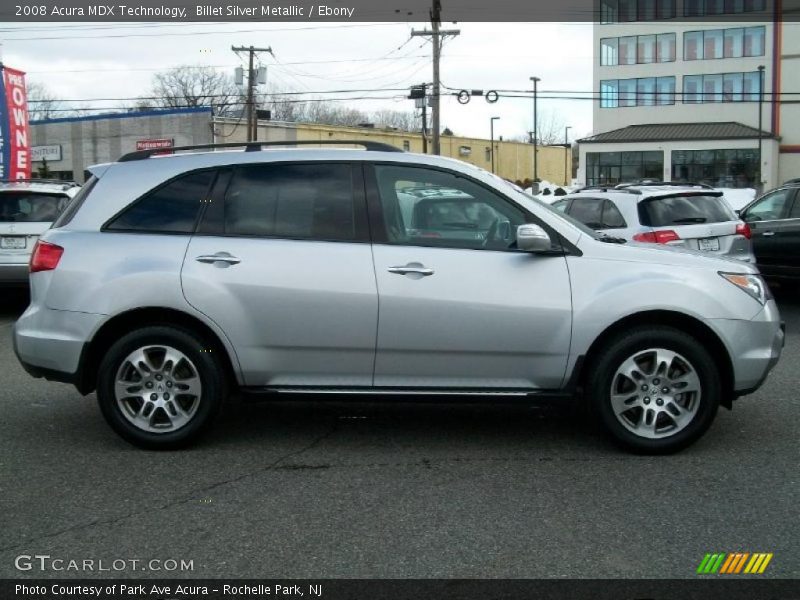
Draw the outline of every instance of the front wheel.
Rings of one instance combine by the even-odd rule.
[[[211,423],[219,412],[225,396],[225,377],[219,358],[201,338],[188,331],[166,326],[151,326],[133,332],[123,337],[111,346],[100,366],[98,375],[97,394],[101,411],[109,425],[123,438],[140,447],[151,449],[171,449],[186,445],[198,437]]]
[[[642,453],[659,454],[675,452],[693,443],[710,427],[719,406],[721,394],[718,369],[712,357],[697,339],[672,327],[653,326],[635,328],[611,340],[603,353],[592,365],[588,383],[588,393],[606,431],[619,443],[631,450]]]

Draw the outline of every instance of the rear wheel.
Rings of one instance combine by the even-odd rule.
[[[99,368],[97,391],[98,401],[102,412],[109,425],[126,440],[141,447],[153,449],[169,449],[183,446],[193,441],[211,424],[221,408],[226,392],[224,369],[207,343],[191,332],[167,326],[152,326],[135,331],[123,337],[111,346]]]
[[[671,327],[653,326],[636,328],[612,339],[603,354],[596,359],[591,368],[588,385],[590,398],[607,432],[619,443],[633,451],[657,454],[675,452],[695,442],[710,426],[718,409],[721,393],[718,368],[712,357],[699,341],[689,335]]]

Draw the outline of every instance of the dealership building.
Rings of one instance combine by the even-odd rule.
[[[124,154],[135,150],[201,144],[246,142],[246,127],[243,119],[214,116],[208,107],[134,112],[32,121],[31,125],[34,176],[45,160],[51,177],[83,182],[86,176],[85,171],[90,165],[115,161]],[[309,123],[282,122],[263,120],[258,123],[258,141],[308,141],[365,140],[385,143],[410,152],[423,152],[423,139],[421,133],[378,128],[370,126],[346,127]],[[473,138],[450,135],[441,135],[441,154],[466,161],[487,170],[493,170],[499,175],[514,182],[533,178],[533,144],[519,142]],[[538,146],[538,174],[541,179],[558,184],[564,183],[572,171],[572,152],[568,146]]]
[[[800,83],[800,37],[791,34],[796,23],[783,23],[781,15],[768,12],[766,0],[600,0],[602,22],[594,24],[594,78],[593,135],[580,140],[578,180],[590,185],[614,184],[644,178],[700,182],[719,187],[773,187],[800,174],[800,106],[793,100]]]

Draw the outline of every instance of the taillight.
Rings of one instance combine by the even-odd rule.
[[[51,270],[56,268],[64,251],[63,247],[54,244],[39,240],[36,243],[32,253],[29,268],[30,273]]]
[[[639,233],[633,236],[633,240],[635,241],[651,243],[665,244],[673,241],[680,240],[679,234],[672,230],[657,230],[659,231]]]
[[[737,224],[735,234],[744,236],[747,239],[751,239],[752,235],[751,229],[748,223],[744,223]]]

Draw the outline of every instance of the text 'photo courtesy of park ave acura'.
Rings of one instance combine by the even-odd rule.
[[[172,0],[108,6],[67,0],[0,7],[0,599],[398,598],[675,598],[790,598],[800,587],[800,443],[800,0],[569,0],[557,6],[513,0],[407,0],[397,5],[356,0],[319,5]]]

